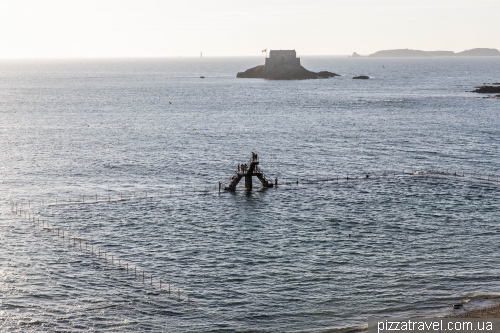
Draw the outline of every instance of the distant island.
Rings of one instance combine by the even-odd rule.
[[[369,55],[369,57],[433,57],[466,56],[500,56],[500,51],[496,49],[486,48],[476,48],[456,53],[452,51],[427,51],[407,49],[381,50]],[[360,57],[355,51],[351,57]]]
[[[265,59],[265,65],[260,65],[249,69],[243,72],[237,72],[237,78],[261,78],[273,80],[296,80],[313,79],[334,77],[340,75],[328,71],[314,72],[305,69],[300,63],[300,58],[296,58],[296,50],[271,50],[268,58]]]

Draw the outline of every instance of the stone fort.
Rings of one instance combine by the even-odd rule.
[[[264,67],[265,72],[270,72],[281,67],[288,66],[299,67],[301,66],[300,62],[300,58],[296,57],[296,50],[271,50],[269,54],[269,58],[265,58],[265,69]]]

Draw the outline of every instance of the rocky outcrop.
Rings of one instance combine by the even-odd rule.
[[[355,52],[352,52],[354,53],[350,56],[353,57],[361,57],[361,55],[360,55]]]
[[[482,97],[484,99],[500,99],[500,94],[498,95],[493,95]]]
[[[496,93],[500,93],[500,86],[482,86],[480,87],[476,87],[476,90],[471,91],[473,92],[478,93],[484,93],[489,94]]]
[[[334,77],[340,75],[328,71],[314,72],[308,70],[301,66],[281,66],[272,70],[265,70],[265,65],[261,65],[249,69],[243,72],[238,72],[237,75],[238,78],[260,78],[272,80],[297,80],[314,79]]]
[[[367,76],[356,76],[351,79],[365,79],[365,80],[370,78]]]

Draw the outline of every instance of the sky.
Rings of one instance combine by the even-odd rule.
[[[259,56],[263,49],[295,49],[299,55],[347,55],[356,52],[363,55],[386,49],[408,48],[412,49],[461,51],[477,47],[500,48],[500,29],[498,23],[500,0],[265,0],[242,1],[234,0],[54,0],[0,0],[0,58],[126,57],[199,57],[201,51],[204,56]]]

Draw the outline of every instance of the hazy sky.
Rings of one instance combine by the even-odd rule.
[[[248,1],[228,0],[134,0],[0,0],[0,57],[103,57],[198,56],[201,50],[205,56],[261,55],[261,49],[296,49],[299,55],[333,55],[350,54],[355,51],[361,54],[368,54],[383,49],[405,48],[458,51],[478,47],[500,48],[500,30],[498,26],[500,11],[500,0],[259,0]]]

